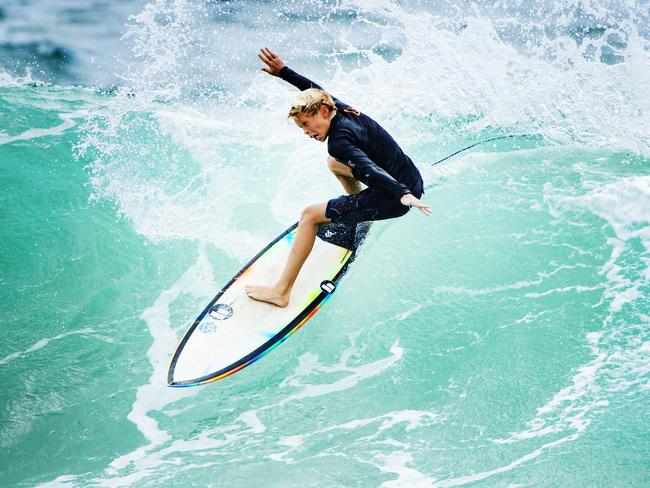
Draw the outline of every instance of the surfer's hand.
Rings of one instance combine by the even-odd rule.
[[[258,56],[267,66],[260,69],[274,76],[277,76],[279,72],[285,65],[283,61],[273,52],[267,48],[261,48],[261,52]]]
[[[422,202],[417,198],[413,194],[407,193],[401,197],[400,202],[404,205],[411,207],[417,207],[420,211],[426,215],[431,215],[431,211],[430,207]]]

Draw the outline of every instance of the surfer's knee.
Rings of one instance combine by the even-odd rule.
[[[304,208],[301,213],[300,220],[300,224],[314,225],[320,223],[324,220],[324,217],[321,205],[317,204],[315,205],[310,205]]]
[[[312,206],[308,206],[303,209],[300,216],[300,222],[306,224],[312,224],[316,223],[316,214],[315,210]]]

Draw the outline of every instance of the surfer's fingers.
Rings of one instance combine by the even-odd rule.
[[[268,73],[272,75],[277,75],[280,70],[285,66],[282,60],[278,58],[271,59],[266,55],[258,54],[258,56],[270,69]]]
[[[260,54],[258,54],[258,56],[265,64],[270,65],[271,61],[264,56]]]
[[[270,51],[263,49],[261,50],[262,54],[258,54],[258,55],[265,63],[270,64],[279,61],[279,57],[278,59],[276,55],[275,57]]]
[[[266,51],[271,59],[279,58],[279,56],[268,48],[265,48]]]
[[[266,57],[269,61],[273,61],[277,56],[273,53],[267,48],[263,48],[262,51]]]
[[[269,59],[271,63],[280,68],[284,66],[284,63],[282,59],[275,53],[269,49],[265,47],[265,53]]]

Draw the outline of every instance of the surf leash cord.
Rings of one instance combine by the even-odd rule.
[[[507,135],[494,137],[483,140],[475,143],[456,151],[453,153],[429,165],[433,166],[443,162],[461,153],[468,150],[480,145],[499,140],[510,138],[515,138],[538,137],[534,134],[520,134],[514,135]]]

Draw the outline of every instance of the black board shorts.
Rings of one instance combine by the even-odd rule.
[[[406,214],[411,208],[400,203],[400,197],[396,197],[394,194],[375,190],[370,188],[366,188],[359,193],[352,195],[343,195],[333,199],[329,200],[326,207],[325,216],[333,222],[351,223],[350,224],[368,221],[374,221],[390,219],[400,217]],[[423,192],[422,188],[419,188],[411,193],[418,198],[422,197]]]

